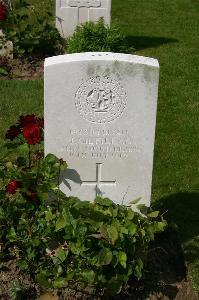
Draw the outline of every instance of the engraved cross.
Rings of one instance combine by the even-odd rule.
[[[82,186],[94,186],[96,191],[96,196],[102,196],[102,191],[101,193],[100,187],[101,185],[106,186],[116,186],[116,180],[114,181],[103,181],[102,178],[102,163],[96,163],[96,181],[82,181]]]
[[[101,1],[99,0],[69,0],[69,3],[68,3],[70,7],[88,7],[86,8],[94,7],[96,8],[101,6]]]
[[[69,0],[68,5],[72,8],[78,8],[78,24],[80,24],[90,20],[90,8],[99,8],[101,5],[101,1],[99,0]]]

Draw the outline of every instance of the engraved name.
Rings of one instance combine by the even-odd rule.
[[[89,157],[95,159],[100,158],[104,159],[117,158],[123,158],[121,159],[127,158],[132,153],[136,151],[137,153],[137,148],[134,144],[132,139],[129,135],[127,130],[116,129],[110,130],[106,130],[100,129],[94,130],[91,128],[86,129],[70,129],[70,137],[66,146],[65,150],[70,157],[87,158]]]
[[[96,8],[101,6],[101,1],[99,0],[69,0],[68,5],[71,7],[88,7],[86,8],[94,7]]]

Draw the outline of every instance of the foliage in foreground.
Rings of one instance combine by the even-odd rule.
[[[52,23],[50,19],[52,15],[50,11],[46,9],[42,11],[42,14],[38,12],[34,5],[30,5],[27,0],[18,0],[12,1],[10,7],[7,7],[7,13],[4,13],[4,18],[3,18],[0,10],[0,24],[5,34],[7,39],[13,42],[14,48],[14,54],[19,55],[27,54],[50,55],[58,53],[62,50],[63,45],[63,41],[58,31]]]
[[[140,212],[134,212],[130,206],[116,205],[110,199],[97,197],[93,203],[72,197],[66,197],[59,189],[59,174],[67,168],[67,164],[62,160],[49,153],[44,159],[41,154],[41,145],[43,133],[43,120],[32,115],[20,117],[19,121],[7,131],[6,136],[11,142],[7,143],[8,151],[16,151],[22,154],[10,162],[6,157],[0,161],[0,242],[1,248],[0,259],[15,258],[19,267],[29,273],[35,281],[45,288],[62,288],[68,286],[74,289],[94,288],[95,293],[103,292],[110,295],[119,293],[129,280],[134,278],[141,279],[145,259],[149,242],[154,239],[154,234],[163,231],[167,223],[155,212],[150,212],[146,215],[141,212],[143,207],[139,206]]]
[[[128,44],[125,36],[122,32],[117,25],[112,25],[109,27],[105,24],[103,19],[100,19],[97,23],[91,22],[87,22],[81,25],[77,26],[73,36],[67,39],[67,53],[95,52],[108,52],[125,53],[129,53],[133,51],[133,48],[130,48]]]

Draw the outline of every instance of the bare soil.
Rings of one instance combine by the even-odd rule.
[[[0,300],[8,300],[12,299],[11,294],[11,287],[14,281],[19,283],[23,288],[23,294],[17,299],[30,300],[40,299],[43,300],[75,300],[79,299],[84,300],[98,300],[102,299],[125,300],[195,300],[199,299],[193,289],[191,279],[187,275],[186,265],[184,259],[183,253],[179,239],[178,234],[172,230],[168,230],[167,232],[159,235],[153,243],[151,243],[148,254],[144,275],[142,280],[138,282],[134,280],[123,290],[121,294],[115,297],[96,297],[96,296],[67,289],[63,289],[58,291],[48,292],[41,291],[37,285],[32,281],[28,275],[23,273],[17,268],[14,260],[0,263]]]
[[[0,58],[0,79],[15,79],[26,80],[30,80],[38,78],[43,78],[44,58],[36,57],[32,57],[34,58],[28,57],[30,58],[16,58],[12,60],[8,60]]]

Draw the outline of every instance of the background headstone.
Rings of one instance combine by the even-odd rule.
[[[110,26],[111,12],[111,0],[56,0],[56,26],[60,33],[63,37],[67,37],[72,35],[77,25],[84,23],[88,21],[94,21],[92,22],[98,21],[102,16],[106,24]]]
[[[158,61],[154,59],[124,54],[104,53],[82,53],[58,56],[46,59],[45,64],[45,154],[52,153],[67,161],[69,169],[61,178],[61,189],[68,195],[74,195],[83,200],[94,200],[96,195],[107,197],[120,204],[125,203],[142,196],[142,202],[149,206],[150,204],[154,145],[158,88],[159,68]]]
[[[13,59],[13,43],[11,41],[7,41],[5,35],[1,29],[0,30],[0,58]]]

